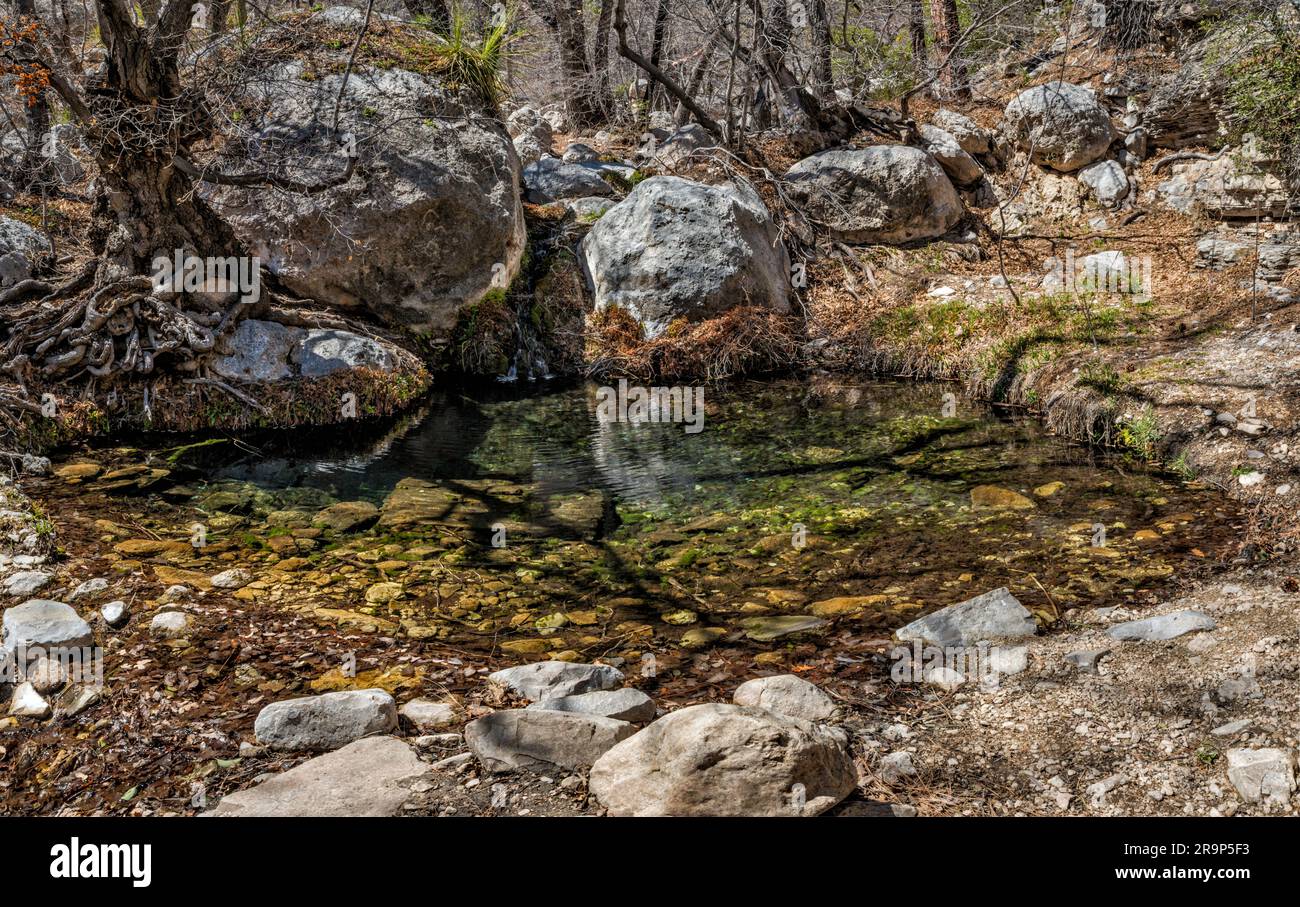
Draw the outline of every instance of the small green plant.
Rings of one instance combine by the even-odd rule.
[[[1128,391],[1128,382],[1114,367],[1106,363],[1088,363],[1082,368],[1078,384],[1082,386],[1091,388],[1108,396],[1120,395]]]
[[[496,106],[507,92],[503,76],[506,60],[511,51],[511,47],[522,35],[514,26],[514,15],[509,11],[501,17],[476,41],[471,37],[466,16],[458,11],[453,17],[448,32],[438,38],[438,51],[447,61],[449,79],[475,91],[488,105]]]
[[[1169,469],[1175,474],[1185,481],[1193,481],[1196,477],[1196,471],[1188,464],[1186,451],[1181,451],[1178,455],[1169,465]]]
[[[1154,411],[1149,405],[1135,418],[1131,418],[1120,427],[1118,438],[1121,446],[1143,460],[1150,462],[1155,460],[1158,449],[1158,443],[1161,436]]]

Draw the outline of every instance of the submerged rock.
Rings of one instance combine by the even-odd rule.
[[[978,642],[1035,635],[1037,627],[1030,613],[1007,589],[1003,587],[925,616],[897,630],[895,634],[898,639],[904,641],[918,640],[926,644],[944,647],[951,646],[971,646]]]
[[[595,715],[539,709],[516,709],[495,712],[468,724],[465,729],[465,742],[487,771],[498,772],[556,767],[573,770],[592,765],[611,747],[635,733],[635,727],[629,723]]]
[[[336,532],[345,533],[362,529],[374,523],[379,517],[379,508],[372,503],[364,501],[339,502],[318,512],[313,519],[313,525],[332,530]]]
[[[752,679],[740,685],[733,695],[733,702],[737,705],[763,708],[786,716],[815,722],[829,720],[835,716],[837,709],[835,701],[817,686],[792,674]]]
[[[419,759],[412,746],[390,737],[374,737],[353,742],[334,752],[313,758],[252,788],[225,796],[217,807],[204,815],[216,817],[383,817],[397,815],[410,796],[410,786],[430,775],[430,767]]]
[[[365,736],[390,732],[397,727],[397,710],[392,696],[380,689],[368,689],[337,692],[276,702],[263,708],[255,721],[254,733],[258,741],[275,749],[295,751],[335,749]]]
[[[1025,496],[1011,490],[989,485],[980,485],[971,489],[970,494],[972,506],[976,508],[986,508],[1033,509],[1037,506],[1032,500]]]
[[[1217,623],[1207,614],[1194,610],[1184,610],[1145,619],[1118,624],[1107,629],[1106,634],[1115,640],[1136,641],[1156,641],[1173,639],[1188,633],[1203,630],[1213,630]]]
[[[610,749],[593,765],[589,778],[589,790],[613,816],[768,816],[815,815],[835,805],[855,789],[857,775],[844,733],[759,708],[712,703],[688,707],[667,715]]]
[[[769,641],[787,635],[819,629],[827,625],[827,621],[816,616],[798,615],[778,615],[776,616],[762,616],[743,619],[740,624],[748,638],[757,641]]]

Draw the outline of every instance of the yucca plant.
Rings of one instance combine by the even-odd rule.
[[[448,63],[447,75],[450,80],[475,91],[488,104],[494,106],[505,96],[507,90],[504,78],[505,63],[513,45],[522,34],[514,29],[514,11],[507,10],[495,19],[477,41],[472,36],[467,17],[458,10],[453,13],[447,34],[438,36],[438,49]]]

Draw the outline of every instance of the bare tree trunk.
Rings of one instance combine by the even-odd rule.
[[[701,51],[701,55],[692,72],[686,93],[692,97],[697,94],[714,59],[714,43],[717,35],[713,35]],[[674,112],[674,123],[679,126],[684,125],[689,121],[689,112],[679,100]]]
[[[610,49],[611,31],[614,9],[614,0],[601,0],[594,36],[591,56],[593,73],[596,79],[596,102],[605,112],[607,116],[612,116],[614,109],[613,98],[610,87]]]
[[[582,0],[530,0],[530,6],[554,35],[561,67],[565,80],[566,107],[570,119],[576,127],[588,126],[598,122],[600,112],[595,102],[592,68],[587,56],[585,27]]]
[[[956,0],[931,0],[931,17],[941,69],[939,82],[948,96],[964,99],[970,96],[964,65],[956,53],[956,45],[961,31]]]
[[[820,115],[820,104],[802,85],[786,63],[790,34],[790,24],[785,0],[776,0],[771,11],[772,31],[768,31],[761,13],[760,0],[749,0],[755,11],[755,44],[760,59],[768,77],[775,87],[784,105],[783,114],[797,128],[817,132]]]
[[[665,41],[669,8],[669,0],[658,0],[654,22],[650,61],[653,67],[661,68],[662,53]],[[644,97],[647,114],[654,108],[656,95],[659,83],[651,78],[648,82]]]
[[[927,54],[925,20],[923,0],[909,0],[909,29],[913,67],[918,81],[923,81],[926,77]]]
[[[720,140],[726,140],[723,128],[688,94],[668,75],[631,47],[627,39],[627,28],[624,0],[616,0],[613,27],[618,39],[618,51],[620,55],[642,69],[651,78],[661,83],[668,93],[685,106],[702,126]]]
[[[813,0],[813,6],[811,27],[813,50],[813,68],[816,92],[824,100],[831,98],[833,90],[832,47],[829,14],[826,0]]]

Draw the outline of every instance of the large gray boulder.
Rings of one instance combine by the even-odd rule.
[[[1108,111],[1090,88],[1060,81],[1054,81],[1025,90],[1007,105],[1002,129],[1010,140],[1029,155],[1033,162],[1063,172],[1075,171],[1103,157],[1116,137]]]
[[[391,737],[384,736],[355,741],[334,752],[313,758],[254,787],[223,797],[217,807],[204,815],[214,817],[384,817],[397,815],[409,797],[411,785],[430,776],[430,770],[409,745]]]
[[[900,145],[879,145],[861,149],[838,149],[822,152],[800,161],[786,173],[787,186],[793,198],[803,206],[809,216],[833,236],[846,242],[895,244],[938,237],[950,230],[962,217],[963,207],[949,178],[935,159],[921,149]]]
[[[331,693],[276,702],[265,707],[259,712],[253,730],[258,741],[275,749],[293,751],[315,751],[336,749],[360,738],[393,731],[397,726],[397,710],[392,696],[379,688]]]
[[[357,67],[348,78],[337,132],[328,128],[342,83],[342,71],[306,70],[298,60],[277,64],[249,82],[247,120],[256,134],[253,165],[283,171],[289,178],[315,184],[344,173],[351,153],[358,155],[359,164],[347,183],[314,194],[225,186],[207,188],[208,201],[275,275],[295,293],[343,309],[367,309],[385,322],[441,338],[450,335],[460,312],[493,291],[507,287],[518,271],[525,244],[523,213],[518,190],[520,169],[516,151],[502,125],[450,90],[408,70]]]
[[[846,735],[839,731],[759,708],[713,703],[688,707],[665,716],[609,750],[591,768],[588,789],[613,816],[784,816],[818,814],[840,802],[855,789],[857,776]]]
[[[675,319],[704,320],[740,305],[752,305],[783,313],[789,311],[790,262],[776,226],[753,186],[740,182],[710,186],[671,176],[659,176],[642,181],[624,200],[601,216],[581,243],[580,256],[599,309],[615,304],[638,318],[650,337],[660,333]]]
[[[545,204],[566,199],[596,196],[606,196],[614,194],[613,186],[602,176],[600,167],[569,162],[553,157],[544,157],[524,168],[523,177],[529,201],[535,204]]]
[[[465,742],[486,770],[493,772],[558,768],[573,770],[590,766],[611,747],[635,733],[635,727],[624,721],[593,715],[543,709],[516,709],[495,712],[468,724],[465,729]]]
[[[982,641],[1031,636],[1036,633],[1036,625],[1030,613],[1007,589],[1003,587],[925,616],[897,630],[895,634],[898,639],[904,641],[916,640],[926,644],[943,647],[954,646],[970,646]]]

